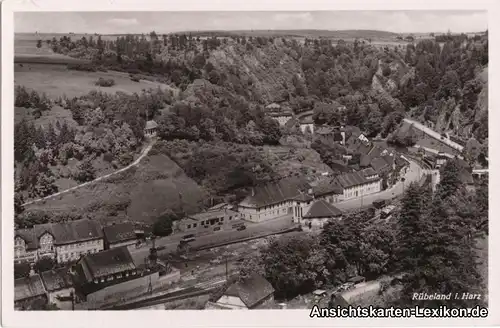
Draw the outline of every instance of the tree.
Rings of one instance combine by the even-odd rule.
[[[157,218],[153,226],[153,234],[156,236],[167,236],[171,234],[172,232],[172,225],[173,221],[175,221],[179,219],[179,217],[173,212],[169,210],[168,210]]]
[[[96,175],[95,170],[90,160],[84,160],[78,167],[78,171],[75,176],[75,179],[80,182],[86,182],[94,180]]]
[[[34,267],[35,271],[39,273],[51,270],[55,267],[56,263],[52,258],[48,257],[42,257],[35,263]]]
[[[31,269],[31,267],[29,263],[20,263],[18,264],[14,264],[14,278],[16,279],[26,277],[28,277]]]
[[[318,240],[311,236],[295,236],[295,237],[275,239],[262,252],[262,261],[266,277],[273,286],[277,297],[291,298],[298,294],[302,294],[310,292],[324,281],[324,276],[326,275],[324,263],[326,254],[319,246]]]

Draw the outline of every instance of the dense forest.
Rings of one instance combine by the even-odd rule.
[[[395,277],[384,282],[376,305],[398,305],[436,307],[444,304],[448,306],[469,307],[478,304],[484,304],[484,300],[464,300],[460,299],[416,301],[411,299],[413,294],[423,292],[444,294],[465,292],[483,294],[486,289],[486,282],[481,279],[476,265],[477,257],[474,253],[476,236],[487,233],[481,223],[488,218],[488,179],[483,180],[475,194],[468,193],[459,178],[459,170],[456,161],[449,161],[442,169],[442,179],[433,195],[428,183],[422,186],[411,184],[406,191],[396,218],[388,222],[369,223],[374,214],[366,211],[350,215],[341,221],[331,221],[319,235],[280,238],[273,241],[257,255],[246,259],[243,265],[242,276],[257,272],[267,277],[277,291],[277,297],[288,299],[311,292],[317,288],[328,288],[344,282],[347,278],[362,274],[367,280],[376,279],[383,275]]]

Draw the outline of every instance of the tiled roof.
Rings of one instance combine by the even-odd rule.
[[[111,244],[136,239],[135,230],[133,224],[129,222],[125,222],[107,226],[103,228],[104,235],[108,243]]]
[[[151,120],[149,121],[147,121],[145,128],[146,129],[153,129],[157,127],[158,127],[158,125],[155,121]]]
[[[61,223],[51,223],[36,225],[30,229],[16,230],[15,235],[23,238],[30,247],[38,247],[38,240],[43,234],[48,233],[54,237],[54,245],[60,245],[67,244],[103,238],[103,233],[100,224],[96,221],[85,219],[72,221]]]
[[[265,298],[269,296],[274,293],[274,289],[270,283],[266,279],[259,275],[254,274],[249,277],[243,280],[234,283],[225,291],[224,295],[230,296],[239,297],[248,308],[252,308]]]
[[[36,274],[32,276],[16,279],[15,278],[14,285],[15,288],[14,293],[14,300],[19,301],[39,296],[44,295],[45,291],[40,275]]]
[[[84,256],[80,262],[82,268],[86,279],[89,282],[95,279],[109,275],[135,269],[136,267],[130,254],[127,247],[117,247],[104,251]]]
[[[276,103],[272,103],[266,106],[267,109],[278,109],[282,107],[278,104]]]
[[[365,167],[369,166],[371,161],[371,157],[368,155],[361,155],[360,158],[360,165],[361,167]]]
[[[389,168],[389,164],[386,161],[386,160],[380,157],[373,159],[370,164],[373,169],[378,173],[380,173],[386,169]]]
[[[392,156],[388,154],[382,157],[388,165],[392,167],[394,165],[395,161],[394,156]]]
[[[274,183],[254,188],[254,194],[246,197],[240,204],[242,206],[257,207],[261,207],[279,203],[284,201],[291,200],[300,195],[300,191],[308,192],[306,191],[311,187],[304,179],[296,178],[286,178]]]
[[[15,237],[19,237],[23,239],[25,241],[27,250],[34,250],[38,248],[38,238],[36,238],[34,229],[20,229],[15,231]]]
[[[367,179],[366,176],[371,175],[366,173],[361,172],[357,171],[359,172],[348,173],[341,175],[337,176],[336,178],[339,183],[344,189],[376,181],[379,178],[375,179]]]
[[[313,194],[317,197],[324,195],[331,194],[342,194],[343,192],[342,188],[338,183],[336,179],[326,179],[318,182],[317,185],[313,186]]]
[[[376,175],[377,173],[373,168],[369,167],[369,168],[364,169],[361,171],[364,176],[366,177]]]
[[[303,218],[305,219],[316,218],[337,217],[342,215],[342,211],[341,211],[337,208],[331,204],[323,200],[319,200],[313,204],[307,213]]]
[[[53,270],[47,271],[41,273],[42,279],[44,283],[45,287],[48,292],[51,292],[72,287],[73,283],[69,272],[67,268],[61,268]]]

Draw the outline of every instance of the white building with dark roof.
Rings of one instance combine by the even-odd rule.
[[[52,223],[36,225],[30,229],[15,230],[15,239],[14,243],[15,247],[15,262],[34,262],[43,257],[49,257],[54,259],[59,263],[63,263],[77,260],[83,255],[98,252],[104,250],[104,242],[102,229],[100,225],[97,221],[84,219],[61,223]]]
[[[334,219],[339,221],[342,217],[342,211],[337,208],[333,205],[322,199],[313,203],[313,204],[307,213],[303,217],[301,220],[301,225],[304,230],[317,230],[322,229],[327,222]]]
[[[158,125],[155,121],[151,120],[146,122],[146,127],[145,125],[144,132],[145,136],[151,137],[156,136]]]
[[[212,303],[208,303],[206,309],[222,309],[239,310],[256,309],[266,305],[274,300],[274,289],[270,283],[263,277],[256,274],[251,275],[251,276],[231,284],[216,301]]]
[[[176,223],[176,230],[188,234],[202,235],[220,231],[235,229],[244,223],[240,220],[240,213],[223,206],[221,206],[206,210],[206,211],[191,215],[189,215]]]
[[[313,199],[311,186],[303,180],[294,178],[285,178],[274,183],[252,188],[252,193],[239,203],[238,210],[241,214],[242,219],[254,222],[261,222],[284,216],[289,216],[296,223],[307,211]]]
[[[342,189],[342,200],[347,200],[365,196],[369,194],[377,193],[381,191],[382,189],[381,183],[382,181],[378,174],[371,168],[369,168],[356,172],[343,174],[336,177],[335,179]]]

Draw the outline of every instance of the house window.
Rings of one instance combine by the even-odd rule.
[[[201,221],[201,225],[204,225],[205,221]]]
[[[196,228],[197,227],[197,223],[194,223],[193,226],[193,228]]]
[[[191,224],[188,224],[187,227],[187,229],[190,229],[191,228]]]
[[[232,216],[229,216],[229,220],[232,220]]]

